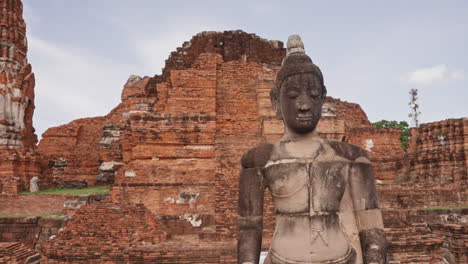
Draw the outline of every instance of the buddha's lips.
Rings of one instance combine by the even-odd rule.
[[[313,120],[314,118],[314,116],[312,115],[310,116],[299,116],[295,119],[302,121],[306,121]]]

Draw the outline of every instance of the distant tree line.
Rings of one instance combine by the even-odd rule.
[[[405,121],[394,121],[382,120],[380,121],[374,122],[373,125],[377,128],[393,128],[401,130],[400,143],[400,144],[402,148],[406,153],[407,149],[407,143],[410,137],[410,129],[408,123]]]

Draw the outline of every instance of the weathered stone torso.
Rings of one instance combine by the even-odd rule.
[[[275,144],[271,157],[263,169],[263,175],[266,185],[270,189],[274,203],[277,216],[276,228],[270,250],[272,263],[346,263],[352,256],[353,252],[350,245],[341,229],[338,214],[341,200],[346,189],[351,161],[337,155],[327,142],[317,137],[311,142],[287,142],[281,141]],[[299,146],[305,144],[311,147],[305,150]]]

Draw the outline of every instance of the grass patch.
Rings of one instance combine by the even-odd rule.
[[[64,215],[62,213],[58,212],[56,213],[47,214],[35,215],[22,214],[18,215],[0,215],[0,218],[17,218],[34,217],[39,217],[47,219],[62,219]]]
[[[45,214],[39,215],[40,217],[48,219],[62,219],[64,215],[61,213],[54,213],[50,214]]]
[[[86,188],[80,189],[76,189],[58,188],[54,188],[43,190],[33,193],[24,191],[24,192],[19,193],[20,195],[39,194],[59,194],[72,195],[93,194],[108,194],[111,187],[107,186],[95,186],[93,187]]]

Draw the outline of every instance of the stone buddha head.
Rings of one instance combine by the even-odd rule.
[[[321,109],[327,92],[324,83],[323,76],[320,70],[305,53],[303,44],[301,38],[297,35],[291,35],[288,40],[287,47],[287,54],[276,77],[275,87],[271,90],[270,95],[273,106],[276,111],[277,118],[282,119],[284,122],[286,133],[291,132],[297,134],[306,134],[315,130],[317,124],[321,117]]]

